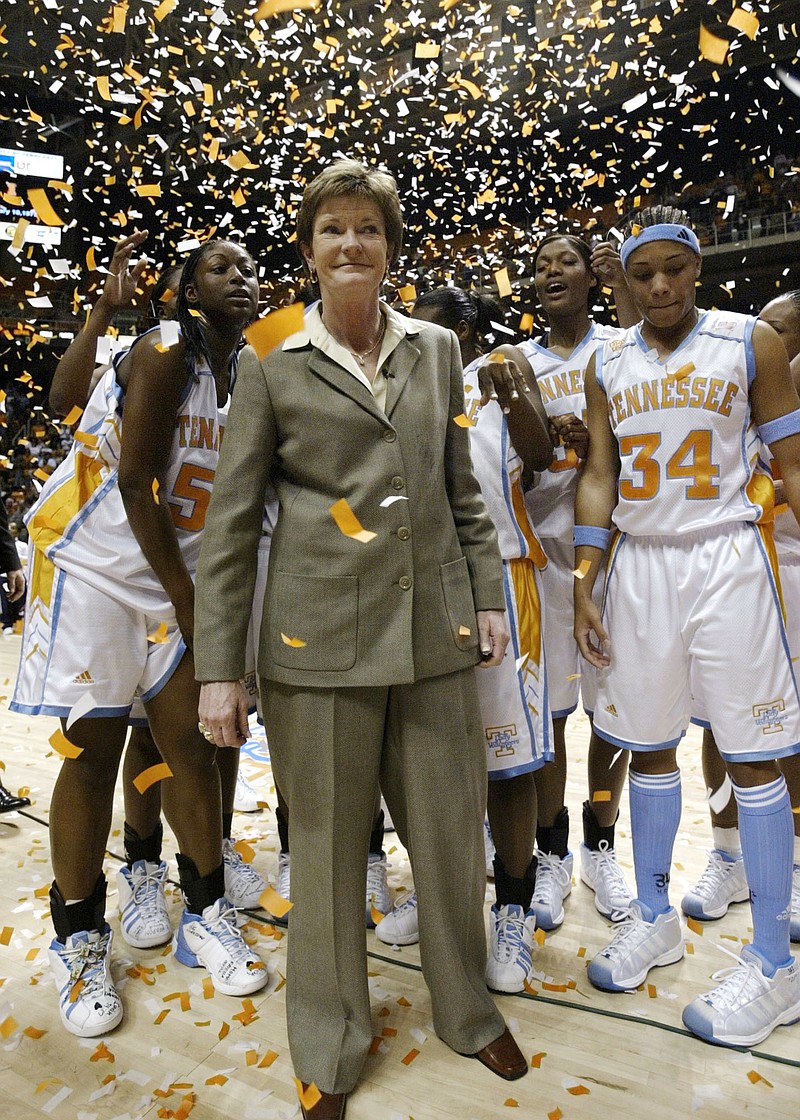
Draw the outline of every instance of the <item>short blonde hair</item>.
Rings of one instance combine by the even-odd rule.
[[[306,186],[298,213],[296,231],[298,251],[311,246],[314,220],[320,206],[327,198],[354,196],[368,199],[375,204],[383,216],[389,253],[389,266],[397,264],[402,248],[403,221],[396,181],[388,172],[368,167],[354,159],[340,159],[326,168]]]

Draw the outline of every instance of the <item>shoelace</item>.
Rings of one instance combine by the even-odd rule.
[[[507,915],[499,918],[497,922],[497,957],[504,963],[514,959],[520,951],[528,952],[528,948],[524,942],[524,913],[523,916]]]
[[[103,962],[109,941],[109,934],[105,933],[98,941],[81,941],[58,951],[69,968],[69,985],[71,991],[76,983],[82,982],[82,990],[89,992],[103,986]]]
[[[563,889],[569,881],[570,873],[564,863],[558,856],[551,853],[538,853],[538,861],[536,885],[533,900],[539,903],[546,903],[555,897],[556,890],[563,895]]]
[[[594,867],[595,877],[601,874],[605,877],[609,887],[609,895],[617,893],[627,900],[624,909],[627,909],[631,897],[629,889],[623,873],[617,862],[615,850],[609,846],[608,841],[600,840],[597,851],[591,852]],[[614,911],[615,915],[623,912],[623,908]]]
[[[602,955],[612,959],[618,959],[630,951],[630,941],[640,942],[650,925],[641,916],[638,911],[631,908],[619,924],[614,937],[607,947],[602,951]]]
[[[393,916],[401,916],[417,908],[417,897],[415,891],[407,895],[399,904],[395,905],[391,912]]]
[[[203,919],[205,925],[220,941],[233,957],[240,960],[250,956],[250,951],[240,934],[236,925],[236,909],[230,906],[226,909],[221,910],[217,917]]]
[[[227,863],[230,869],[239,876],[243,875],[251,879],[261,878],[251,864],[247,863],[242,856],[233,843],[229,841],[226,845],[224,853],[224,862]]]
[[[719,986],[702,997],[718,1010],[735,1010],[745,999],[768,990],[768,981],[755,961],[743,958],[721,945],[716,945],[717,949],[732,958],[736,964],[712,974],[712,980],[720,982]]]
[[[146,903],[155,904],[161,887],[163,885],[162,870],[160,865],[155,871],[151,871],[145,867],[144,871],[140,866],[131,872],[133,884],[132,894],[133,900],[137,907],[143,908]]]
[[[367,873],[367,897],[374,903],[377,896],[384,894],[384,873],[386,866],[382,861],[375,861],[368,864]]]
[[[288,857],[282,860],[279,856],[279,864],[276,888],[277,893],[286,899],[290,899],[290,862]]]
[[[714,851],[710,851],[708,864],[701,876],[692,893],[706,900],[712,897],[722,884],[729,873],[728,869],[734,866],[730,861],[726,861]]]

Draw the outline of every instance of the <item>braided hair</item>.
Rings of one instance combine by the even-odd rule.
[[[624,238],[631,236],[635,225],[644,228],[655,225],[664,224],[682,225],[693,230],[693,225],[688,212],[674,206],[663,204],[658,204],[643,209],[632,215],[624,227]]]
[[[470,330],[469,341],[477,350],[481,351],[486,335],[491,333],[493,324],[505,324],[505,310],[495,299],[456,287],[438,287],[420,295],[415,302],[415,309],[431,308],[439,312],[442,324],[454,332],[459,322],[466,322]]]

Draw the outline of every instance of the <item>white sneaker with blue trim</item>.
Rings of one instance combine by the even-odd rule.
[[[634,900],[625,919],[618,926],[615,935],[607,947],[595,956],[588,966],[587,975],[594,986],[606,991],[626,991],[634,989],[643,983],[651,968],[675,963],[683,958],[685,950],[680,919],[674,907],[646,921],[640,901]]]
[[[747,945],[738,957],[719,947],[736,960],[736,965],[715,974],[712,979],[721,981],[717,987],[697,998],[683,1010],[683,1023],[692,1033],[711,1043],[728,1046],[752,1046],[766,1039],[776,1027],[800,1021],[800,966],[795,958],[770,977],[763,972],[763,960]]]
[[[104,933],[95,930],[77,932],[69,936],[63,944],[54,938],[49,947],[49,957],[59,995],[59,1006],[61,1021],[68,1031],[81,1037],[95,1037],[109,1032],[122,1021],[123,1007],[112,978],[110,953],[113,935],[107,926]]]
[[[184,910],[173,944],[175,959],[190,967],[205,967],[211,975],[216,990],[226,995],[245,996],[263,988],[268,982],[268,971],[262,960],[246,945],[236,925],[236,911],[224,897],[206,908],[201,915]]]

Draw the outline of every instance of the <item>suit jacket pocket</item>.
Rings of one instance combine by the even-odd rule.
[[[261,636],[261,648],[268,649],[274,664],[306,671],[347,671],[355,665],[357,654],[358,612],[358,578],[354,576],[317,576],[277,571],[273,577],[269,604]]]
[[[476,648],[478,644],[476,615],[472,590],[466,558],[462,556],[457,560],[440,565],[440,576],[446,610],[454,642],[459,649],[468,650]]]

